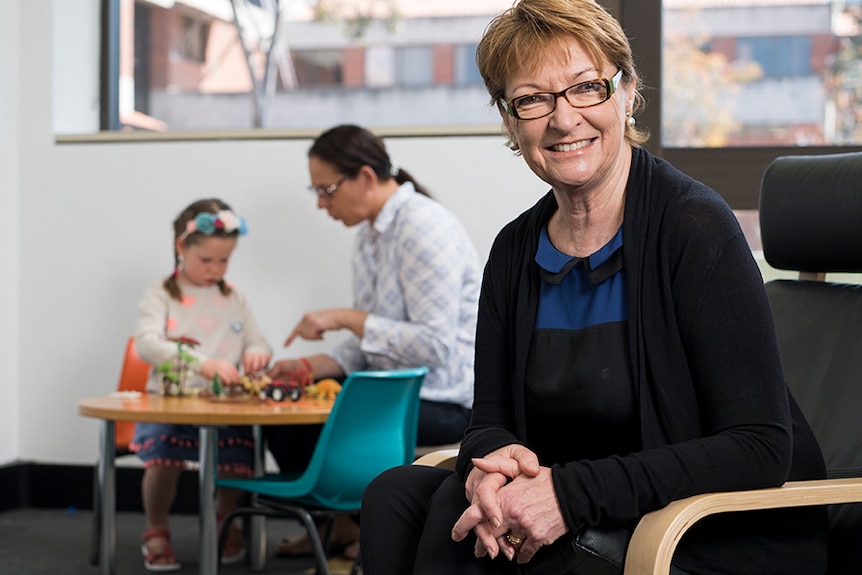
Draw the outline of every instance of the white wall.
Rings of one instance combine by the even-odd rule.
[[[99,80],[98,51],[100,43],[100,0],[54,0],[52,4],[53,18],[42,18],[42,22],[51,22],[53,28],[51,38],[53,56],[50,67],[54,83],[52,123],[56,134],[79,134],[97,131],[99,121]]]
[[[52,88],[53,52],[66,53],[65,46],[81,60],[81,46],[96,46],[91,37],[77,38],[74,33],[94,34],[92,25],[74,18],[92,18],[92,0],[61,0],[63,17],[54,17],[52,0],[7,0],[0,3],[0,154],[3,158],[0,239],[0,259],[4,281],[0,283],[0,359],[4,399],[0,404],[0,464],[18,461],[91,464],[97,452],[98,422],[77,415],[76,402],[84,397],[106,394],[115,387],[125,340],[134,327],[137,300],[145,284],[172,271],[172,220],[180,209],[197,197],[220,196],[250,221],[250,234],[241,240],[227,276],[247,291],[265,332],[277,348],[305,310],[350,303],[348,261],[353,232],[328,219],[305,188],[308,181],[305,153],[311,141],[227,141],[192,143],[55,144],[51,114],[70,105],[54,98],[78,94],[83,116],[92,117],[87,98],[74,89]],[[497,229],[536,200],[547,188],[504,145],[501,137],[413,138],[387,140],[391,155],[465,222],[483,260]],[[327,350],[338,336],[319,342],[299,342],[278,357]],[[97,55],[92,60],[62,65],[62,83],[78,76],[65,66],[81,65],[80,82],[90,82]],[[53,50],[52,20],[63,43]]]
[[[0,308],[0,365],[2,369],[0,380],[0,395],[3,399],[0,403],[0,464],[15,459],[19,452],[19,381],[18,311],[17,306],[19,281],[18,201],[19,197],[19,153],[18,149],[19,125],[17,114],[19,106],[19,65],[18,2],[1,2],[0,7],[0,214],[4,215],[0,224]]]

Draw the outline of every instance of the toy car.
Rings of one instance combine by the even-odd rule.
[[[294,381],[273,380],[265,385],[260,392],[260,398],[263,400],[269,398],[276,402],[281,402],[288,398],[292,401],[298,401],[302,395],[302,389],[298,383]]]

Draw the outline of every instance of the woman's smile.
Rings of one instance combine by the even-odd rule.
[[[576,141],[572,143],[563,143],[552,145],[548,149],[554,152],[568,152],[580,150],[588,146],[594,142],[597,138],[592,138],[590,139],[585,139]]]

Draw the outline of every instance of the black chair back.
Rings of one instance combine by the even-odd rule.
[[[773,309],[786,379],[793,395],[809,422],[821,446],[830,478],[862,476],[862,285],[827,281],[826,273],[862,273],[862,152],[817,156],[786,156],[775,159],[764,172],[760,200],[760,221],[764,255],[768,263],[777,269],[801,272],[800,279],[770,281],[766,286]],[[862,504],[846,504],[830,508],[830,538],[829,575],[862,573]]]

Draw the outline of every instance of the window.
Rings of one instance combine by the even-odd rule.
[[[394,50],[388,46],[374,46],[366,49],[365,60],[365,85],[370,88],[395,86]]]
[[[511,0],[390,0],[402,6],[402,14],[394,22],[372,21],[355,36],[356,29],[331,21],[315,21],[298,8],[319,0],[281,1],[282,16],[277,27],[264,9],[278,0],[134,0],[134,14],[116,14],[104,20],[114,24],[104,30],[105,61],[113,62],[103,74],[101,105],[102,129],[178,130],[266,128],[316,130],[347,119],[375,127],[397,126],[401,134],[437,126],[453,132],[499,135],[499,116],[490,106],[473,61],[475,46],[492,16],[511,6]],[[599,0],[621,21],[632,42],[637,63],[644,78],[647,106],[636,119],[653,133],[647,148],[720,192],[735,209],[756,209],[761,174],[769,162],[779,155],[861,150],[862,138],[862,92],[858,88],[862,65],[854,50],[862,41],[862,2],[858,0]],[[171,60],[153,32],[170,19],[184,16],[208,22],[204,62]],[[398,70],[398,49],[431,46],[433,72],[430,85],[399,85],[413,70]],[[135,30],[134,53],[118,58],[120,30]],[[244,7],[237,17],[261,37],[239,36],[230,1]],[[267,64],[266,38],[275,32],[277,41]],[[99,0],[109,14],[125,1]],[[273,94],[258,110],[254,94]],[[190,73],[195,82],[185,83],[179,72]],[[56,125],[77,126],[81,124],[57,119]]]
[[[202,63],[206,61],[206,53],[207,43],[209,36],[209,23],[200,19],[189,16],[181,16],[181,24],[182,28],[177,50],[179,57],[195,62]]]
[[[756,63],[762,72],[762,79],[801,77],[813,75],[811,61],[813,56],[811,46],[811,37],[807,36],[786,37],[775,36],[773,37],[741,37],[736,42],[736,61],[746,63]]]
[[[405,47],[397,49],[395,53],[396,84],[405,87],[414,87],[431,86],[433,82],[433,53],[430,47]]]
[[[511,5],[511,0],[437,0],[425,2],[402,0],[369,3],[354,1],[331,3],[320,0],[170,0],[100,0],[107,11],[105,39],[118,35],[117,42],[103,41],[106,50],[118,52],[103,57],[109,64],[103,72],[103,130],[176,131],[250,129],[321,129],[343,119],[370,126],[485,126],[489,131],[498,130],[499,120],[489,107],[475,65],[475,47],[490,19]],[[394,6],[392,13],[370,18],[358,11],[366,7]]]
[[[836,92],[829,89],[841,75],[836,65],[846,47],[843,42],[846,38],[833,17],[839,3],[833,0],[784,1],[742,0],[729,1],[706,0],[665,0],[664,5],[664,33],[663,44],[665,89],[662,102],[665,113],[662,128],[665,147],[789,146],[833,144],[836,139]]]
[[[619,15],[633,43],[648,88],[644,93],[649,106],[637,120],[650,127],[653,135],[648,147],[687,173],[718,190],[735,209],[756,210],[762,172],[777,155],[816,154],[858,150],[862,140],[862,123],[850,119],[860,107],[860,94],[853,89],[854,78],[859,78],[854,51],[862,36],[860,3],[840,0],[621,0],[618,4]],[[654,38],[660,28],[662,43],[657,48]]]
[[[475,58],[477,46],[476,44],[471,44],[467,45],[460,45],[455,48],[455,82],[462,85],[467,84],[475,84],[482,85],[483,83],[477,67]]]
[[[636,24],[661,11],[663,68],[650,70],[660,79],[661,109],[648,114],[652,126],[661,125],[661,153],[678,168],[718,190],[734,209],[752,250],[767,277],[776,273],[762,259],[757,208],[761,176],[768,163],[780,155],[819,154],[856,150],[862,141],[861,130],[842,128],[850,114],[840,109],[844,101],[858,107],[858,98],[849,87],[853,66],[853,47],[860,41],[860,13],[858,0],[855,7],[839,0],[646,0],[636,8],[633,3],[625,2]]]
[[[311,88],[318,87],[331,87],[343,85],[344,52],[340,50],[321,49],[317,50],[296,50],[291,52],[291,58],[295,76],[295,85]]]

